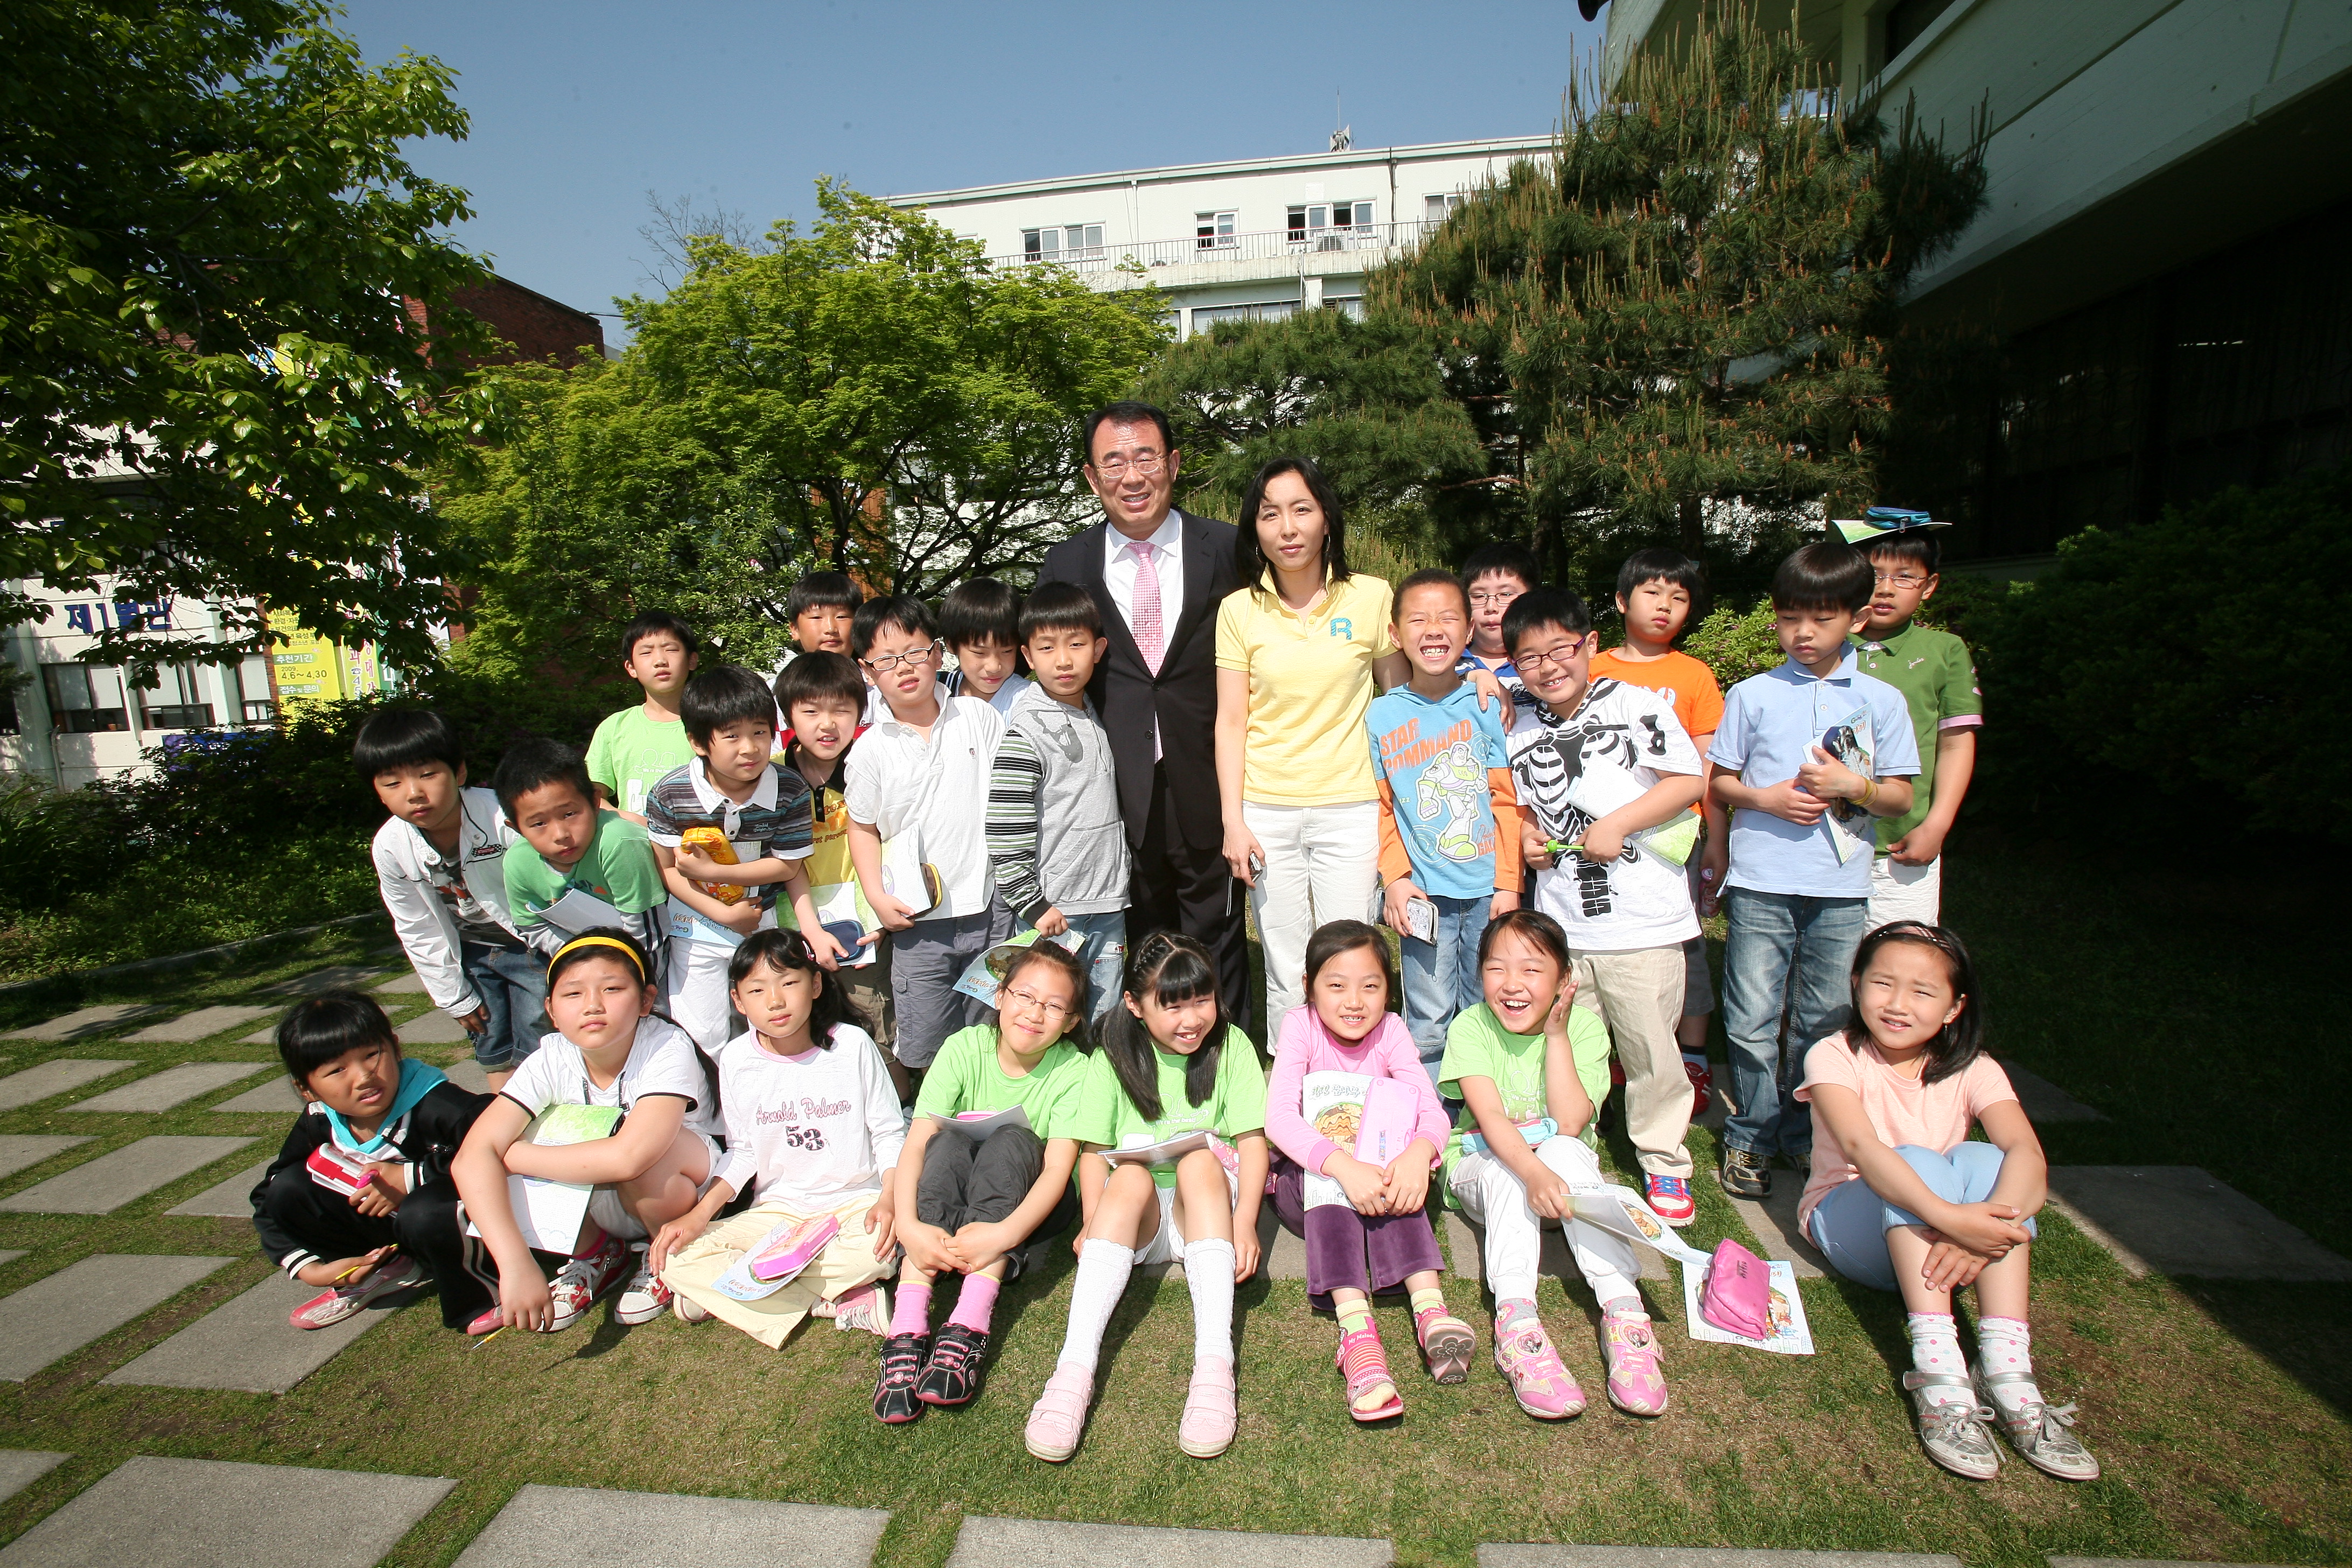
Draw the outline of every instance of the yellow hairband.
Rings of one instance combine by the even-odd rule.
[[[572,951],[588,946],[605,946],[618,951],[627,957],[639,977],[641,984],[647,982],[645,968],[636,952],[625,942],[614,937],[593,934],[575,938],[560,948],[551,958],[549,965],[551,975],[555,963]]]

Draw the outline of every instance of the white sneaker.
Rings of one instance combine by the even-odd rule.
[[[648,1243],[635,1243],[630,1247],[638,1261],[636,1270],[614,1304],[613,1319],[621,1324],[633,1326],[652,1321],[674,1306],[673,1293],[650,1267]]]
[[[622,1276],[630,1257],[627,1246],[609,1235],[593,1253],[568,1260],[550,1287],[551,1319],[544,1332],[559,1332],[572,1326]]]

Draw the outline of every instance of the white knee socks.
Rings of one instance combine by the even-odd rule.
[[[1236,1252],[1232,1242],[1213,1238],[1187,1243],[1183,1258],[1194,1318],[1196,1363],[1208,1358],[1234,1362],[1233,1317],[1235,1284]]]
[[[1907,1324],[1916,1369],[1923,1373],[1966,1375],[1968,1368],[1960,1349],[1954,1318],[1948,1313],[1938,1314],[1910,1312]],[[1923,1391],[1930,1405],[1974,1405],[1974,1394],[1965,1387],[1932,1386]]]
[[[1978,1320],[1979,1366],[1986,1373],[2023,1373],[2031,1379],[2032,1368],[2030,1352],[2031,1337],[2027,1323],[2020,1320],[1989,1317]],[[1990,1385],[1990,1395],[2004,1415],[2015,1417],[2025,1404],[2041,1402],[2039,1388],[2030,1382]]]
[[[1059,1357],[1060,1363],[1080,1369],[1091,1376],[1098,1360],[1101,1342],[1109,1319],[1129,1280],[1133,1266],[1134,1249],[1106,1240],[1087,1240],[1080,1252],[1065,1343]]]

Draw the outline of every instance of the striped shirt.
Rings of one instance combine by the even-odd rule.
[[[1122,911],[1128,905],[1129,852],[1124,824],[1119,815],[1108,738],[1090,706],[1071,708],[1033,685],[1017,697],[993,755],[986,824],[987,847],[999,893],[1022,924],[1032,925],[1050,908],[1067,916]]]

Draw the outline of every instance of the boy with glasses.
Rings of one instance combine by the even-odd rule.
[[[884,710],[847,755],[845,776],[851,859],[867,901],[889,934],[895,1025],[894,1055],[918,1079],[950,1032],[986,1021],[990,1009],[954,990],[965,966],[1011,933],[1012,918],[996,893],[984,833],[992,762],[1004,728],[1002,715],[976,697],[942,697],[935,679],[946,648],[925,605],[908,596],[869,601],[857,611],[852,627],[852,653],[883,697]],[[882,876],[883,845],[912,837],[917,858],[937,875],[938,898],[929,908],[915,908],[888,890]]]
[[[1532,552],[1516,542],[1501,541],[1480,546],[1465,558],[1460,576],[1471,615],[1470,640],[1457,666],[1465,676],[1482,669],[1493,674],[1517,706],[1526,701],[1526,688],[1504,645],[1501,621],[1512,602],[1540,585],[1540,573]]]
[[[1983,705],[1972,658],[1963,640],[1948,632],[1915,624],[1916,611],[1937,591],[1939,547],[1932,530],[1949,526],[1921,512],[1873,507],[1863,521],[1839,521],[1834,526],[1845,539],[1865,552],[1875,582],[1868,616],[1856,638],[1858,667],[1902,693],[1912,719],[1920,763],[1912,808],[1898,816],[1878,820],[1866,923],[1869,930],[1902,919],[1939,925],[1941,850],[1972,778]]]

